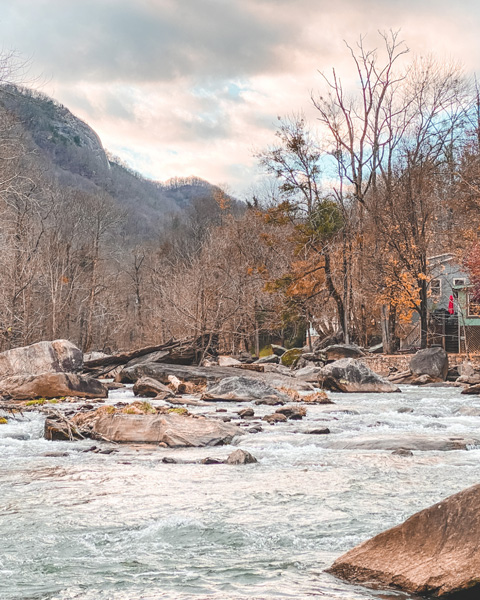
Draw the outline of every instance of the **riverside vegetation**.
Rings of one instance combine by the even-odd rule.
[[[368,49],[363,40],[350,53],[360,78],[356,93],[347,97],[338,73],[324,77],[323,91],[312,94],[320,128],[314,131],[300,114],[280,121],[274,145],[258,152],[258,159],[272,184],[239,201],[223,190],[196,178],[174,179],[164,184],[147,181],[105,151],[97,135],[63,106],[35,91],[12,85],[6,56],[0,71],[0,155],[3,173],[1,186],[0,350],[61,337],[71,340],[84,350],[120,350],[168,342],[169,338],[204,337],[203,350],[214,342],[223,352],[258,352],[271,341],[299,347],[310,324],[323,337],[330,335],[365,346],[383,339],[384,350],[392,351],[414,312],[421,323],[421,346],[425,346],[429,327],[427,310],[432,272],[427,257],[449,251],[477,282],[478,258],[479,92],[459,68],[430,59],[409,58],[407,48],[393,32],[381,36],[378,50]]]

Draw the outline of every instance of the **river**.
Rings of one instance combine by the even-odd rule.
[[[161,463],[165,455],[189,459],[228,456],[233,447],[179,450],[123,446],[110,455],[85,452],[93,442],[49,442],[43,439],[43,415],[34,412],[0,427],[0,600],[104,600],[321,598],[349,600],[413,598],[396,592],[377,592],[345,583],[323,572],[336,558],[355,545],[449,495],[479,482],[480,449],[439,452],[415,452],[413,457],[394,456],[390,451],[335,450],[326,448],[327,441],[367,434],[432,433],[451,435],[476,435],[480,430],[480,417],[460,416],[455,411],[464,406],[480,407],[480,397],[461,396],[457,389],[402,387],[402,394],[330,394],[336,405],[309,406],[306,419],[274,425],[265,424],[263,432],[240,437],[235,445],[251,452],[260,462],[243,466]],[[130,389],[112,392],[110,402],[134,399]],[[328,436],[311,435],[303,432],[325,425],[333,432]],[[234,413],[239,405],[218,404],[207,409],[214,414],[218,406]],[[254,407],[260,416],[274,411],[273,407]]]

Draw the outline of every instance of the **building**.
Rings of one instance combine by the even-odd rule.
[[[458,264],[452,254],[448,253],[429,257],[428,264],[430,273],[428,310],[429,314],[428,333],[428,345],[440,345],[448,352],[452,353],[465,352],[466,347],[472,352],[480,351],[480,304],[474,305],[467,273]],[[400,342],[400,348],[405,349],[420,346],[420,327],[419,316],[415,313],[410,323],[402,329],[404,329]],[[478,316],[474,315],[474,310],[478,310]]]

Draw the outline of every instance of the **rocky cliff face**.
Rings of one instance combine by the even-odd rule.
[[[132,216],[131,223],[135,223],[135,230],[139,235],[149,237],[152,233],[157,234],[160,227],[168,221],[172,215],[180,215],[190,210],[198,210],[199,205],[202,213],[214,213],[217,208],[214,198],[216,187],[198,178],[188,178],[164,184],[146,179],[131,170],[118,159],[112,158],[104,148],[99,136],[89,125],[74,115],[64,106],[45,95],[36,91],[9,85],[0,87],[0,110],[8,111],[20,122],[25,132],[25,143],[31,146],[28,150],[42,161],[42,168],[54,176],[62,185],[92,193],[104,191],[118,201],[119,207]]]

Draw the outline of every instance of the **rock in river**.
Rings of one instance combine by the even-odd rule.
[[[83,353],[73,344],[66,340],[57,340],[53,341],[44,341],[33,344],[29,346],[16,348],[0,353],[0,379],[15,375],[26,374],[38,375],[44,373],[67,372],[75,372],[81,370],[83,362]]]
[[[116,442],[149,443],[162,443],[169,447],[194,447],[213,446],[229,444],[235,436],[243,434],[242,430],[238,427],[219,420],[178,414],[174,412],[151,414],[131,414],[121,413],[109,414],[102,411],[78,414],[72,421],[76,426],[81,427],[82,433],[87,429],[91,430],[93,438],[97,434],[108,440]]]
[[[330,361],[335,360],[339,360],[345,358],[359,358],[365,355],[363,351],[359,347],[355,345],[343,344],[336,344],[327,347],[322,351],[326,358],[326,359]]]
[[[268,398],[278,399],[282,401],[288,401],[289,397],[275,388],[260,380],[242,376],[225,378],[217,384],[209,387],[202,397],[203,400],[230,401],[242,402]]]
[[[414,375],[428,375],[437,381],[441,380],[445,381],[448,371],[448,356],[444,349],[440,347],[433,347],[418,351],[412,358],[410,362],[410,369]]]
[[[142,377],[150,377],[167,385],[170,383],[169,377],[174,376],[184,383],[191,383],[198,386],[211,385],[229,377],[238,377],[239,369],[234,367],[210,367],[184,366],[173,364],[167,364],[149,363],[147,362],[123,369],[119,375],[119,379],[124,383],[133,383]],[[312,390],[312,385],[307,382],[292,377],[288,377],[280,373],[269,373],[249,371],[248,377],[262,381],[275,388],[284,387],[291,388],[297,390]]]
[[[71,373],[45,373],[37,375],[18,375],[5,378],[0,380],[0,394],[7,395],[16,400],[21,400],[35,398],[56,398],[70,396],[86,398],[106,398],[108,395],[108,390],[102,383],[95,379],[89,377]]]
[[[325,447],[334,449],[351,450],[388,450],[392,451],[402,449],[421,451],[442,451],[463,450],[480,444],[480,434],[477,438],[469,437],[454,437],[442,435],[408,434],[387,435],[383,434],[375,435],[365,435],[351,436],[348,438],[329,440]]]
[[[480,598],[480,485],[475,485],[415,514],[402,524],[382,533],[351,550],[335,561],[329,572],[343,579],[369,586],[400,589],[410,593],[444,598],[451,597],[457,600]]]
[[[372,371],[360,361],[352,358],[344,358],[329,364],[322,368],[319,374],[319,382],[321,386],[332,391],[351,392],[399,392],[399,388],[386,380]]]
[[[136,381],[133,387],[133,391],[136,396],[151,397],[156,397],[160,396],[163,398],[169,398],[174,396],[173,392],[165,385],[159,382],[154,379],[147,377],[142,377]]]
[[[252,464],[257,462],[257,460],[252,454],[247,451],[241,450],[242,449],[237,449],[228,456],[226,463],[231,465],[235,465]]]

